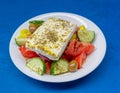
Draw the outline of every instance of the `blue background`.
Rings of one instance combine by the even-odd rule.
[[[119,28],[120,24],[120,6],[119,8],[120,3],[119,0],[0,0],[0,50],[1,48],[0,55],[0,93],[43,93],[51,92],[54,93],[58,92],[67,93],[72,93],[76,92],[83,93],[120,93],[120,32]],[[60,84],[54,84],[41,82],[30,78],[26,76],[17,69],[13,64],[10,57],[9,52],[9,42],[12,35],[19,25],[20,25],[25,21],[32,17],[45,13],[49,13],[47,12],[69,12],[78,14],[83,16],[86,17],[94,22],[100,27],[104,34],[106,38],[107,42],[107,50],[106,55],[100,66],[97,69],[87,76],[83,78],[73,82]]]

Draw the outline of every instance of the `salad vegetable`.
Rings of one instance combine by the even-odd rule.
[[[50,74],[51,63],[49,62],[45,62],[46,66],[46,74]]]
[[[72,60],[72,62],[71,60],[68,66],[68,70],[71,72],[77,71],[78,67],[78,62],[76,60]]]
[[[31,33],[35,32],[36,29],[41,25],[43,25],[41,24],[45,21],[39,20],[32,20],[34,21],[29,21],[29,30]]]
[[[30,36],[31,34],[31,32],[30,31],[26,29],[22,29],[20,32],[19,36],[16,38],[25,38]]]
[[[45,63],[42,59],[38,58],[32,58],[28,60],[27,59],[26,66],[32,70],[40,75],[43,75],[45,73],[46,67]]]
[[[78,30],[77,33],[78,37],[81,42],[85,42],[92,43],[94,40],[95,36],[95,32],[93,31],[82,28],[82,30]],[[83,29],[84,29],[84,30],[83,31]]]
[[[41,26],[44,21],[42,20],[31,20],[33,21],[29,21],[29,23],[35,24],[40,26],[40,24]]]
[[[84,25],[81,25],[79,28],[79,30],[83,31],[87,29],[86,28]]]
[[[27,38],[15,38],[15,41],[18,46],[20,46],[25,45]]]
[[[30,58],[39,57],[39,55],[37,53],[26,48],[24,44],[23,46],[19,47],[19,49],[22,55],[26,58]]]
[[[84,49],[85,46],[81,45],[83,44],[77,40],[74,40],[70,41],[68,45],[66,51],[65,49],[65,54],[71,56],[76,56],[80,54]]]
[[[95,32],[93,31],[88,30],[84,25],[81,25],[78,29],[73,35],[70,40],[63,54],[59,60],[55,61],[53,61],[44,56],[26,48],[25,43],[26,45],[27,39],[33,34],[31,33],[35,32],[38,27],[42,25],[44,21],[40,20],[32,20],[34,21],[29,21],[29,30],[25,29],[23,29],[21,30],[19,35],[15,39],[15,41],[19,48],[20,53],[27,59],[26,64],[27,67],[33,71],[40,75],[43,75],[44,73],[52,75],[57,75],[62,74],[68,72],[74,72],[78,70],[79,69],[81,69],[84,63],[87,58],[87,56],[91,54],[94,51],[95,47],[92,43],[94,41],[95,37]]]
[[[80,69],[81,68],[83,64],[86,59],[87,56],[86,56],[85,52],[82,52],[80,55],[76,56],[74,60],[76,60],[78,63],[78,69]]]
[[[31,32],[30,31],[26,29],[22,29],[20,32],[19,36],[15,38],[15,41],[18,46],[26,45],[25,44],[27,39],[31,34]]]
[[[64,73],[68,72],[68,65],[69,65],[68,61],[64,59],[60,59],[60,60],[53,62],[52,63],[50,71],[50,74],[55,75]]]
[[[77,33],[75,32],[71,38],[70,41],[78,39],[77,38]]]

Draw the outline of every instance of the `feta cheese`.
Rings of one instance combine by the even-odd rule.
[[[44,22],[31,36],[27,41],[26,43],[26,47],[38,53],[39,54],[40,54],[47,57],[52,60],[58,60],[61,56],[65,49],[70,39],[77,27],[77,25],[72,23],[68,21],[57,18],[50,18]]]

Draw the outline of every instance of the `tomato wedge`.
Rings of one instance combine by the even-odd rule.
[[[46,74],[50,74],[51,63],[49,62],[44,63],[46,64]]]
[[[82,52],[80,55],[76,56],[74,60],[76,60],[78,63],[78,68],[79,70],[82,66],[87,57],[85,52]]]
[[[39,57],[40,56],[36,54],[36,52],[30,50],[25,47],[25,45],[24,45],[20,47],[19,48],[19,49],[22,55],[27,58]]]
[[[76,56],[80,54],[83,50],[85,48],[82,44],[82,43],[77,40],[74,40],[70,41],[70,42],[68,46],[65,51],[65,54],[71,56]]]
[[[94,50],[95,48],[93,44],[89,43],[86,43],[82,42],[80,43],[84,46],[84,50],[83,50],[86,54],[87,55],[91,54]]]
[[[73,57],[65,54],[63,54],[61,58],[67,60],[67,61],[71,61]]]
[[[69,56],[73,56],[74,57],[79,55],[83,52],[84,52],[88,55],[92,53],[93,52],[95,47],[94,46],[94,45],[90,43],[80,42],[77,40],[73,40],[69,42],[68,46],[65,51],[65,54]]]
[[[94,45],[90,44],[88,47],[87,51],[86,49],[86,54],[88,55],[92,53],[93,52],[95,48]]]

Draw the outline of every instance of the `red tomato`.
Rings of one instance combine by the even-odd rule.
[[[65,51],[65,54],[71,56],[75,57],[75,56],[79,55],[84,51],[85,51],[88,45],[86,43],[84,44],[80,42],[77,40],[73,40],[69,42],[71,43],[68,44],[68,46]]]
[[[65,54],[71,56],[75,56],[80,54],[80,50],[79,46],[80,48],[80,44],[77,40],[74,40],[70,41],[70,42],[66,50],[65,49]]]
[[[51,63],[49,62],[44,63],[46,64],[46,74],[50,74]]]
[[[87,55],[91,54],[94,50],[95,48],[93,44],[81,42],[81,43],[85,48],[84,49],[86,50],[84,50],[86,54]]]
[[[64,59],[68,60],[66,61],[71,61],[73,57],[68,55],[63,54],[61,58]]]
[[[95,48],[94,45],[90,44],[88,47],[87,51],[86,49],[86,54],[88,55],[92,53],[93,52]]]
[[[39,57],[39,55],[38,55],[33,51],[30,50],[25,47],[25,45],[24,45],[19,48],[19,49],[22,55],[27,58]]]
[[[82,66],[87,57],[85,52],[82,52],[80,55],[76,56],[74,60],[76,60],[78,63],[78,68],[79,70]]]

